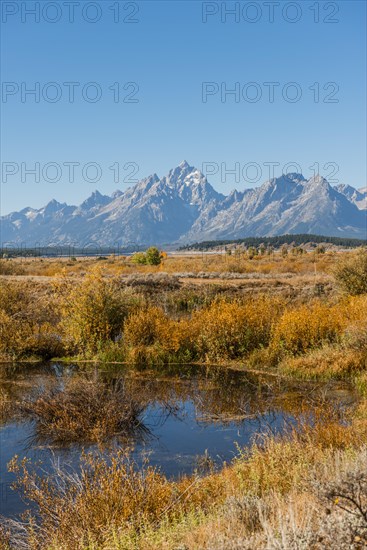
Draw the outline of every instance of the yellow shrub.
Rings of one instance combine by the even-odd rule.
[[[278,355],[284,353],[294,355],[301,354],[327,343],[334,343],[340,341],[345,332],[352,325],[366,319],[367,315],[367,299],[364,295],[347,299],[333,305],[321,302],[316,302],[310,305],[303,305],[293,309],[285,311],[273,331],[270,347],[272,353]]]
[[[14,359],[28,355],[35,355],[47,358],[62,354],[62,345],[60,335],[55,327],[57,320],[53,309],[54,307],[47,294],[39,291],[38,287],[27,283],[6,282],[1,285],[0,292],[0,356],[6,359],[10,358]]]
[[[158,307],[152,307],[135,312],[129,316],[124,325],[124,342],[128,349],[139,349],[138,355],[144,357],[147,351],[141,348],[158,346],[160,350],[170,353],[184,353],[187,358],[192,357],[201,360],[223,360],[241,357],[257,347],[266,346],[269,340],[272,324],[281,308],[281,302],[277,299],[270,299],[265,297],[261,297],[254,300],[249,300],[244,303],[236,302],[229,302],[219,299],[214,301],[210,306],[194,312],[191,319],[187,318],[179,321],[171,319]]]
[[[305,353],[307,350],[318,347],[326,342],[333,342],[337,341],[341,333],[343,325],[341,318],[335,308],[323,303],[315,303],[311,305],[303,305],[293,309],[285,311],[273,331],[271,343],[271,349],[273,353],[280,354],[283,352],[290,354],[296,354]]]
[[[345,327],[354,323],[360,323],[360,321],[367,321],[367,296],[365,295],[350,297],[341,301],[334,309],[338,312],[344,326]]]
[[[177,352],[180,347],[183,337],[184,331],[179,329],[184,327],[186,323],[169,319],[161,309],[155,306],[151,306],[144,310],[140,310],[131,314],[127,319],[124,326],[124,342],[127,347],[132,348],[146,347],[157,345],[167,352]]]
[[[65,279],[60,283],[56,283],[56,290],[58,295],[62,319],[61,323],[67,340],[67,346],[80,353],[87,355],[95,353],[102,344],[119,336],[123,321],[127,313],[127,305],[122,292],[116,280],[103,277],[101,270],[96,269],[86,276],[82,282],[76,285],[72,282]]]
[[[196,334],[198,355],[209,360],[222,359],[233,359],[244,355],[258,347],[266,346],[269,340],[272,324],[281,310],[282,304],[277,298],[260,297],[259,298],[241,303],[237,301],[229,303],[223,300],[216,300],[207,308],[194,313],[192,320],[194,330]]]
[[[0,309],[0,355],[4,357],[14,357],[22,355],[29,339],[32,333],[30,326],[21,322],[20,320],[17,320]]]
[[[347,256],[341,258],[334,268],[334,275],[337,282],[341,289],[345,292],[352,295],[367,294],[367,249],[359,249],[356,253],[345,255]]]

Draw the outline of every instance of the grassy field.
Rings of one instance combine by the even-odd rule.
[[[249,258],[246,254],[216,255],[178,255],[165,257],[159,266],[134,265],[129,258],[109,258],[0,260],[0,356],[3,361],[61,358],[68,360],[177,365],[185,363],[221,364],[233,368],[261,370],[294,379],[330,380],[345,379],[353,383],[360,399],[343,424],[331,412],[320,406],[311,425],[299,425],[285,437],[268,437],[247,449],[239,449],[237,458],[222,470],[170,481],[149,465],[139,469],[123,451],[106,458],[83,454],[80,473],[71,476],[57,466],[49,480],[40,479],[30,464],[15,458],[10,466],[17,475],[19,487],[36,506],[37,516],[30,516],[22,523],[2,522],[2,548],[62,549],[175,549],[364,548],[367,544],[367,453],[365,444],[367,429],[367,251],[363,251],[317,251],[299,254],[281,252]],[[50,395],[27,412],[44,420],[44,429],[49,429],[46,418],[56,410],[69,430],[71,419],[68,409],[92,406],[101,429],[113,429],[139,413],[131,403],[122,415],[109,414],[112,428],[98,416],[98,402],[114,413],[116,396],[99,387],[71,387],[61,400]],[[79,425],[72,425],[73,434],[89,429],[93,438],[93,427],[81,411]]]

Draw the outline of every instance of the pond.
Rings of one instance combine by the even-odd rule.
[[[322,403],[332,407],[343,422],[343,412],[354,403],[356,398],[347,385],[335,382],[324,384],[290,382],[270,375],[249,373],[211,366],[174,366],[162,368],[141,368],[111,365],[95,366],[80,366],[59,363],[33,364],[0,364],[0,397],[10,403],[10,407],[0,412],[0,474],[1,478],[0,513],[11,518],[27,509],[19,495],[10,488],[15,476],[8,472],[7,464],[14,455],[41,462],[45,472],[49,471],[53,459],[76,468],[82,448],[101,452],[101,448],[84,441],[59,444],[47,439],[37,437],[37,423],[19,414],[18,405],[41,388],[52,385],[61,389],[67,380],[80,378],[84,381],[102,380],[107,386],[123,379],[128,395],[141,403],[141,421],[144,426],[143,436],[122,442],[116,438],[108,442],[109,447],[131,447],[132,456],[139,464],[148,456],[150,465],[158,466],[170,479],[202,469],[209,463],[201,457],[210,457],[210,464],[217,468],[236,457],[237,446],[245,447],[264,434],[278,434],[302,421],[311,422],[314,405]]]

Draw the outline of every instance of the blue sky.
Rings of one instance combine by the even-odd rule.
[[[88,19],[100,16],[99,22],[91,23],[83,19],[81,10],[89,3],[81,1],[75,7],[74,22],[69,22],[68,8],[59,0],[61,19],[53,24],[49,21],[58,15],[52,8],[37,22],[29,14],[22,23],[21,3],[31,9],[37,2],[3,2],[2,45],[2,166],[6,173],[1,182],[1,214],[27,206],[41,207],[52,198],[74,204],[79,203],[97,188],[105,194],[128,187],[128,173],[137,172],[131,179],[140,179],[155,172],[162,176],[184,159],[201,169],[206,162],[219,167],[209,181],[222,192],[258,185],[268,179],[269,169],[265,163],[279,163],[274,173],[279,176],[287,163],[297,163],[309,178],[318,162],[320,174],[326,177],[335,171],[334,179],[359,187],[366,186],[366,69],[366,5],[365,1],[318,2],[320,22],[315,22],[314,2],[296,2],[297,9],[280,0],[274,8],[274,21],[270,23],[267,2],[207,2],[193,1],[93,2],[85,13]],[[21,102],[21,89],[34,87],[37,81],[40,87],[40,102],[29,95]],[[118,81],[122,98],[129,95],[138,102],[115,102],[111,86]],[[90,81],[98,84],[83,89],[89,100],[98,89],[103,93],[101,99],[94,103],[84,100],[81,90]],[[203,100],[203,82],[215,83],[212,89],[219,91]],[[33,175],[24,172],[36,164],[40,165],[40,182],[35,182]],[[74,103],[70,103],[66,82],[76,82]],[[238,21],[223,11],[221,20],[221,9],[230,8],[240,8]],[[269,87],[265,82],[276,82],[274,101],[269,102]],[[69,162],[76,162],[74,183],[69,181]],[[56,163],[61,169],[59,182],[50,183],[58,171],[47,163]],[[285,101],[282,91],[292,99],[295,92],[303,94],[298,102]],[[120,6],[120,22],[115,22],[111,5]],[[42,93],[50,100],[61,89],[61,99],[54,103],[44,100]],[[120,167],[119,182],[114,181],[114,173],[109,166]],[[224,171],[234,169],[236,162],[241,180]],[[240,90],[240,97],[223,93],[236,87]],[[255,92],[262,94],[258,102],[249,102]],[[203,11],[217,11],[203,20]],[[91,166],[86,163],[98,163],[99,173]],[[314,101],[317,87],[320,93],[319,102]],[[57,87],[44,86],[51,82]]]

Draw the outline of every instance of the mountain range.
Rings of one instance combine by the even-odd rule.
[[[302,174],[290,173],[267,181],[257,188],[233,191],[227,196],[217,192],[199,170],[184,161],[162,178],[154,174],[140,181],[134,186],[123,192],[119,190],[108,196],[96,191],[77,207],[53,200],[41,209],[28,208],[0,217],[0,240],[2,245],[51,246],[69,245],[84,246],[91,243],[101,246],[165,244],[172,243],[183,244],[205,240],[226,239],[236,239],[249,236],[267,236],[304,233],[344,237],[367,238],[367,188],[357,190],[349,185],[331,186],[326,179],[318,175],[307,180]]]

